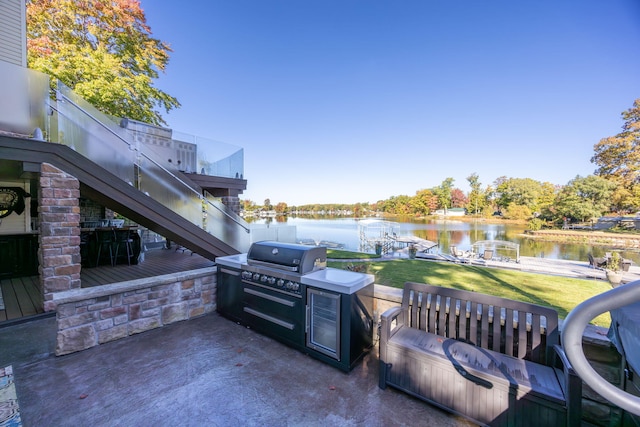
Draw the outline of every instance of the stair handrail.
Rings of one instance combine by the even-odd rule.
[[[87,111],[81,106],[79,105],[70,98],[59,91],[57,91],[58,95],[75,107],[100,126],[129,146],[130,149],[137,152],[141,156],[148,160],[185,186],[189,190],[196,194],[199,198],[203,197],[197,190],[177,176],[153,159],[148,156],[116,132],[111,129],[100,120]],[[61,114],[59,108],[53,107],[59,114]]]
[[[204,196],[204,200],[207,204],[207,205],[217,210],[222,213],[238,225],[244,229],[246,233],[250,233],[251,231],[250,227],[244,224],[244,220],[238,219],[237,214],[221,202],[214,203],[215,201]]]
[[[250,232],[250,228],[243,224],[228,212],[212,203],[197,190],[153,159],[151,158],[116,132],[111,129],[100,120],[87,111],[59,90],[56,90],[57,96],[61,97],[80,111],[100,126],[129,146],[130,149],[137,152],[141,156],[148,160],[182,184],[189,190],[196,194],[199,199],[207,201],[207,204],[215,208],[234,222],[241,227],[248,233]],[[65,115],[56,107],[52,103],[51,107],[59,114]]]
[[[585,328],[592,319],[603,313],[640,301],[640,279],[595,296],[583,302],[573,309],[565,319],[563,329],[561,334],[562,344],[568,358],[579,377],[595,391],[610,402],[631,413],[640,416],[640,398],[628,393],[613,385],[597,373],[586,359],[582,345],[582,339]]]

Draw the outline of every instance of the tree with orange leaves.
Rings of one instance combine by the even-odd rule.
[[[614,136],[604,138],[594,145],[594,155],[590,161],[598,167],[595,174],[615,182],[619,185],[611,198],[615,209],[622,212],[626,211],[637,212],[640,208],[640,99],[636,99],[632,107],[621,114],[625,121],[621,132]]]
[[[118,117],[125,117],[157,125],[166,124],[159,110],[167,112],[180,105],[177,99],[154,87],[153,82],[166,67],[171,49],[168,44],[153,38],[143,10],[138,0],[27,0],[27,29],[28,67],[45,73],[61,81],[102,112]]]

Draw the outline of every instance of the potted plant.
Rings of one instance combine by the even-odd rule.
[[[615,287],[619,286],[622,280],[623,275],[622,268],[622,258],[618,252],[613,252],[607,260],[606,268],[606,275],[608,280],[614,288]]]
[[[377,241],[376,240],[375,247],[375,251],[376,255],[380,256],[382,253],[382,243]]]
[[[410,259],[414,259],[416,257],[417,249],[415,245],[411,244],[408,249],[408,254]]]

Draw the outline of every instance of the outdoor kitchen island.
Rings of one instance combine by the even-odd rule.
[[[373,283],[375,278],[371,275],[326,267],[326,248],[269,241],[253,243],[248,253],[215,258],[218,266],[217,297],[217,310],[221,315],[275,339],[340,369],[348,373],[373,346]]]

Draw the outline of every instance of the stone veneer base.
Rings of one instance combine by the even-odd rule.
[[[56,355],[63,355],[87,349],[97,345],[156,328],[209,313],[215,311],[216,267],[202,269],[111,284],[89,288],[74,289],[53,294],[53,298],[50,302],[57,312],[57,334]]]

